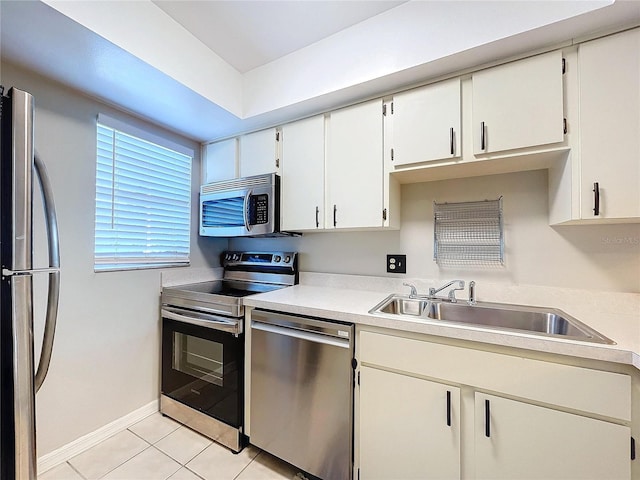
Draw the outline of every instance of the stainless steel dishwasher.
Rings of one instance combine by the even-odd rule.
[[[250,443],[296,466],[307,473],[328,480],[350,479],[352,475],[353,452],[353,407],[354,371],[352,363],[354,356],[354,325],[254,309],[252,313],[251,334],[251,370]]]

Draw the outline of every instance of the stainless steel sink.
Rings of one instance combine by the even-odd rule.
[[[423,315],[425,308],[429,307],[432,304],[428,300],[408,298],[404,297],[393,297],[380,308],[380,312],[395,315],[408,315],[419,316]]]
[[[482,302],[471,305],[462,302],[454,303],[426,298],[412,298],[400,295],[391,295],[368,312],[374,314],[383,314],[403,318],[422,319],[428,321],[438,321],[450,323],[458,323],[492,329],[517,331],[546,336],[606,344],[615,344],[613,341],[581,322],[558,309]]]

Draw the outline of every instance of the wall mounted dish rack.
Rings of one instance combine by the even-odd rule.
[[[496,200],[490,200],[454,203],[434,203],[434,261],[443,266],[450,265],[499,266],[504,264],[504,242],[502,196]]]

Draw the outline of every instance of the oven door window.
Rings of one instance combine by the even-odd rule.
[[[222,386],[224,378],[223,373],[224,360],[223,356],[224,352],[223,345],[219,343],[182,333],[178,332],[173,332],[173,356],[172,369],[215,385]]]
[[[244,341],[243,334],[235,338],[232,334],[209,328],[192,325],[164,318],[162,340],[162,393],[184,404],[233,426],[241,426],[243,395],[243,349]]]

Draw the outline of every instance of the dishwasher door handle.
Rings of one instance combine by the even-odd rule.
[[[252,329],[299,339],[321,344],[329,345],[347,349],[351,348],[349,339],[345,339],[337,338],[322,334],[314,333],[307,331],[289,328],[258,322],[254,320],[252,322]]]

